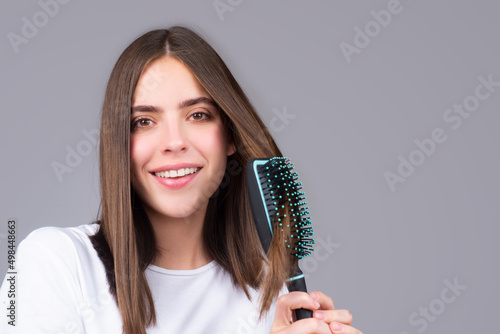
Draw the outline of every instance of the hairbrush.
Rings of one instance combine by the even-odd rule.
[[[301,259],[310,254],[313,250],[314,241],[309,210],[307,206],[306,198],[297,172],[294,171],[294,165],[288,157],[274,157],[267,159],[253,159],[248,162],[246,175],[251,207],[254,220],[263,250],[267,255],[273,236],[277,233],[290,233],[284,236],[284,243],[285,251],[291,256]],[[294,275],[288,279],[288,291],[307,291],[304,275],[297,264]],[[297,309],[294,314],[297,320],[312,317],[312,311],[305,309]],[[287,226],[282,225],[286,222]]]

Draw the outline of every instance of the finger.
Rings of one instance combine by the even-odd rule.
[[[333,301],[330,297],[321,292],[317,291],[313,291],[315,292],[310,292],[309,294],[312,298],[320,303],[320,309],[329,310],[333,310],[335,309]]]
[[[292,320],[293,310],[297,309],[302,308],[313,310],[317,310],[320,306],[319,302],[315,301],[310,295],[304,292],[299,292],[294,292],[288,293],[279,297],[277,303],[274,322],[277,326],[288,326],[290,323],[290,318]]]
[[[327,323],[336,322],[343,323],[341,324],[351,325],[353,320],[353,317],[350,311],[346,310],[317,310],[313,312],[313,317],[319,320],[321,320]]]
[[[329,326],[325,322],[317,320],[313,318],[309,318],[307,319],[303,319],[295,322],[287,328],[287,333],[315,334],[330,334],[332,333]]]
[[[331,330],[331,333],[354,334],[363,334],[361,331],[351,326],[343,324],[336,322],[331,322],[329,326]]]

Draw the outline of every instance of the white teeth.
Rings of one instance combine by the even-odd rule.
[[[154,173],[157,177],[168,178],[182,177],[183,176],[195,173],[200,169],[198,168],[180,168],[182,169],[168,171],[156,172]]]

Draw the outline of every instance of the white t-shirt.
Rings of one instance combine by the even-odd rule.
[[[50,333],[59,334],[102,333],[109,334],[122,333],[122,325],[121,316],[115,301],[109,291],[104,267],[90,241],[88,236],[94,234],[100,227],[96,224],[69,228],[45,227],[36,230],[20,243],[16,254],[15,327],[7,323],[12,320],[6,317],[12,298],[7,297],[10,288],[9,273],[5,277],[0,292],[1,315],[0,333]],[[148,328],[147,333],[190,333],[225,334],[268,333],[274,317],[275,305],[259,322],[259,295],[257,291],[250,289],[252,300],[248,299],[242,290],[233,285],[230,275],[214,261],[204,266],[193,270],[169,270],[151,265],[146,270],[146,275],[155,303],[157,318],[157,326]],[[284,288],[281,293],[288,292]]]

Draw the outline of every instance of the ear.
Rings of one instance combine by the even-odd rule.
[[[236,152],[236,148],[233,142],[230,142],[227,147],[227,156],[230,156]]]

